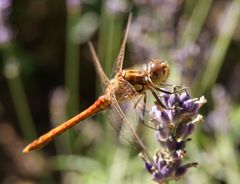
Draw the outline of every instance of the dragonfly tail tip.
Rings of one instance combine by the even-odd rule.
[[[28,146],[24,148],[22,152],[23,153],[25,154],[30,152],[30,150]]]

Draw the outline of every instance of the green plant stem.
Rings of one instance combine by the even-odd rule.
[[[105,10],[105,7],[102,8],[101,19],[101,23],[99,32],[99,40],[98,47],[100,59],[102,63],[103,68],[107,76],[111,74],[113,66],[114,63],[118,53],[120,47],[122,31],[122,16],[109,15]]]
[[[79,50],[79,45],[71,39],[71,35],[73,26],[75,25],[78,20],[80,16],[80,8],[75,7],[77,8],[72,9],[70,8],[66,5],[67,11],[66,33],[66,47],[65,68],[65,87],[67,91],[68,97],[66,108],[67,119],[75,115],[79,112],[79,65],[80,61]],[[72,137],[71,131],[68,131],[62,135],[60,139],[56,143],[56,147],[57,151],[59,154],[68,153],[72,153],[71,142],[71,135]],[[61,144],[58,143],[61,142]]]
[[[121,15],[115,16],[117,15],[109,15],[106,9],[104,1],[102,4],[101,14],[100,25],[99,35],[98,50],[100,60],[104,71],[109,78],[113,77],[109,75],[115,74],[114,73],[114,71],[112,71],[113,66],[115,62],[120,46],[122,31],[122,17]],[[103,91],[101,90],[100,89],[99,81],[96,82],[97,96]],[[98,122],[103,122],[101,121],[107,122],[106,118],[103,116],[98,116]]]
[[[66,47],[65,76],[65,86],[67,90],[69,96],[67,104],[67,116],[70,117],[74,115],[79,112],[79,65],[80,61],[79,50],[79,45],[71,40],[71,31],[73,27],[76,23],[80,16],[80,10],[78,11],[74,11],[68,10],[67,17],[66,38]]]
[[[189,11],[191,10],[188,9],[193,8],[192,13],[189,20],[186,25],[186,27],[183,31],[181,37],[180,35],[180,40],[178,46],[178,48],[183,48],[189,46],[189,44],[195,43],[199,36],[202,29],[204,23],[210,10],[213,0],[210,0],[204,1],[199,0],[195,2],[191,1],[187,1],[185,5],[185,12]],[[174,68],[174,65],[172,68],[172,71],[174,71],[175,75],[174,81],[179,81],[177,82],[181,83],[181,75],[179,72],[178,68]]]
[[[204,1],[198,0],[196,3],[194,8],[190,19],[187,24],[182,36],[181,35],[180,47],[184,47],[196,41],[199,35],[204,23],[206,19],[213,1],[214,0],[210,0]]]
[[[9,50],[11,50],[10,45],[7,49],[3,50],[3,52],[5,63],[5,74],[9,88],[12,99],[14,104],[18,119],[19,119],[20,128],[24,136],[27,140],[32,140],[37,137],[36,129],[34,125],[30,110],[28,104],[21,78],[20,79],[21,66],[18,60],[15,56],[13,52]],[[15,69],[13,70],[10,68],[14,67]]]
[[[197,77],[194,84],[193,83],[193,88],[194,94],[198,95],[203,94],[206,90],[211,88],[215,82],[219,73],[226,54],[228,48],[233,36],[235,30],[238,25],[238,23],[240,15],[240,0],[234,0],[229,6],[223,13],[224,17],[221,22],[222,24],[220,27],[220,31],[218,36],[212,49],[211,55],[210,56],[209,61],[203,74]]]

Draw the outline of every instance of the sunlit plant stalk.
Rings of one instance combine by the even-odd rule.
[[[188,22],[185,28],[181,37],[180,43],[180,47],[184,47],[190,44],[195,43],[203,27],[203,25],[206,19],[212,4],[213,0],[204,1],[198,0],[200,1],[197,1],[192,11],[192,13]]]
[[[21,130],[25,138],[30,140],[37,137],[36,130],[32,118],[25,93],[23,84],[20,76],[21,74],[21,62],[17,57],[15,52],[15,44],[13,40],[13,34],[11,29],[7,22],[9,17],[8,17],[10,13],[10,9],[12,5],[12,1],[8,0],[0,3],[0,48],[2,52],[3,56],[4,64],[4,73],[8,83],[9,88],[15,108],[19,121]]]
[[[71,36],[73,28],[78,20],[80,16],[81,1],[78,1],[66,0],[66,9],[67,15],[66,13],[67,18],[66,23],[66,42],[65,63],[65,87],[68,98],[66,103],[66,111],[67,117],[71,117],[79,112],[79,66],[80,61],[79,52],[79,46],[76,41],[75,43]],[[62,149],[58,148],[58,151],[67,153],[71,153],[72,152],[71,147],[71,141],[70,139],[71,135],[71,131],[70,131],[66,133],[60,138],[62,143]]]
[[[97,49],[101,64],[106,75],[110,78],[113,77],[110,75],[114,74],[114,69],[113,67],[119,50],[122,37],[123,34],[122,25],[123,18],[122,13],[110,11],[107,6],[108,1],[103,1],[101,6],[101,10],[99,30],[99,36],[98,45]],[[99,82],[97,79],[96,84],[96,89],[97,97],[102,91],[102,90],[99,84]],[[101,122],[102,121],[107,122],[107,118],[103,115],[99,115],[97,119]]]
[[[109,15],[109,13],[103,10],[102,12],[100,29],[99,32],[99,39],[98,46],[99,54],[102,64],[104,70],[106,74],[110,77],[114,63],[120,47],[121,37],[123,32],[122,27],[122,19],[121,15],[115,16],[117,15]]]
[[[65,67],[65,86],[67,90],[68,95],[67,108],[67,116],[70,117],[74,115],[79,112],[79,66],[80,60],[79,51],[79,47],[78,43],[73,40],[71,35],[73,32],[73,28],[79,19],[80,18],[80,14],[81,2],[79,1],[66,0],[67,17],[66,28],[66,46]]]
[[[179,39],[177,47],[180,49],[189,48],[190,46],[195,44],[199,37],[201,33],[201,31],[210,11],[213,0],[205,1],[198,0],[200,1],[191,2],[187,1],[185,5],[185,12],[190,11],[192,12],[189,18],[189,19],[184,27],[180,36],[179,35]],[[182,77],[180,73],[178,68],[172,68],[174,69],[175,79],[175,83],[177,79],[180,82],[182,82]],[[199,79],[194,79],[193,83],[194,82],[198,80]],[[193,88],[192,86],[192,90],[195,90],[194,86]]]
[[[196,94],[200,94],[211,88],[215,82],[219,73],[224,60],[224,58],[228,49],[233,36],[235,30],[238,25],[240,14],[240,0],[236,0],[232,2],[231,3],[222,14],[221,26],[219,26],[219,35],[218,35],[214,44],[211,51],[209,60],[205,70],[203,74],[201,74],[197,77],[193,86],[194,92]]]
[[[15,108],[18,117],[21,130],[23,134],[26,139],[31,140],[37,137],[36,129],[34,125],[30,110],[28,104],[21,78],[20,79],[21,67],[19,61],[14,54],[12,54],[6,50],[4,52],[5,68],[4,73],[8,83],[9,88]],[[7,50],[10,50],[9,46]]]

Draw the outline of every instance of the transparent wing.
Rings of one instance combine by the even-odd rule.
[[[109,84],[109,80],[105,73],[104,72],[101,65],[96,53],[96,52],[91,42],[88,42],[89,47],[93,58],[93,62],[98,76],[100,79],[101,85],[103,89],[107,89],[106,88]]]
[[[111,109],[109,113],[111,114],[112,120],[110,120],[111,125],[115,128],[114,129],[118,131],[121,138],[122,138],[131,144],[135,146],[137,146],[138,149],[145,150],[145,146],[144,145],[137,134],[135,130],[135,128],[133,122],[126,117],[116,99],[114,95],[111,96],[112,100]]]
[[[109,121],[114,130],[116,131],[117,135],[121,141],[122,142],[126,142],[130,144],[135,146],[134,136],[133,136],[132,132],[128,130],[127,125],[126,125],[123,123],[124,119],[122,117],[119,113],[124,113],[120,111],[119,112],[118,107],[117,109],[113,107],[108,111]],[[116,107],[115,103],[113,106],[115,106]],[[119,108],[121,109],[120,105]],[[131,123],[131,121],[128,122]]]
[[[122,80],[118,81],[120,82],[118,90],[116,91],[111,92],[110,96],[109,96],[111,100],[111,109],[109,110],[110,122],[113,127],[119,134],[121,138],[122,138],[131,144],[137,146],[139,150],[140,149],[145,151],[146,150],[144,145],[139,137],[135,131],[138,124],[138,116],[134,111],[134,104],[136,97],[137,93],[133,87],[126,81]]]
[[[122,70],[123,60],[124,60],[125,50],[127,38],[129,31],[132,18],[132,14],[130,12],[128,19],[126,30],[124,36],[120,49],[118,56],[115,63],[116,63],[115,66],[116,67],[112,67],[115,69],[115,72],[120,74]]]

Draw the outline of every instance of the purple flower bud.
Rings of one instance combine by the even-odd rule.
[[[168,103],[169,107],[173,107],[177,105],[180,101],[179,96],[178,95],[174,93],[175,94],[171,94],[169,98]]]
[[[180,101],[183,102],[189,100],[190,98],[189,94],[185,92],[183,92],[180,96]]]
[[[164,165],[161,169],[161,173],[163,176],[165,178],[169,176],[173,173],[171,168],[167,165]]]
[[[198,100],[199,99],[189,99],[181,104],[172,114],[173,116],[173,121],[180,122],[182,122],[190,120],[198,113],[198,111],[203,104],[207,102],[206,101],[204,97],[202,97]]]
[[[172,177],[170,176],[174,173],[175,169],[174,167],[170,167],[170,166],[166,164],[162,166],[157,168],[156,172],[154,173],[153,174],[154,180],[158,182],[158,181],[162,181],[167,179],[168,177]]]
[[[177,126],[176,131],[176,135],[175,135],[177,140],[183,140],[181,139],[185,138],[186,134],[188,130],[188,125],[185,123],[181,123],[181,124]]]
[[[201,115],[197,115],[198,111],[203,104],[206,103],[206,99],[202,97],[198,99],[191,99],[187,92],[180,93],[182,94],[177,93],[173,94],[165,94],[161,96],[163,104],[168,108],[164,109],[158,105],[153,106],[150,112],[150,116],[152,119],[152,121],[156,127],[157,139],[161,146],[154,155],[153,159],[153,163],[149,163],[145,161],[145,166],[146,170],[152,174],[154,180],[159,183],[162,183],[166,181],[174,180],[178,179],[182,176],[187,172],[188,168],[193,167],[197,165],[197,163],[193,163],[182,165],[183,158],[186,154],[185,146],[187,142],[192,139],[186,138],[193,132],[195,123],[200,121],[202,116]]]
[[[191,135],[193,131],[195,126],[193,123],[189,123],[188,125],[188,129],[186,135],[186,137],[190,135],[190,133]]]
[[[171,137],[166,141],[166,145],[167,149],[171,151],[171,152],[175,150],[176,150],[176,144],[177,144],[175,139]]]
[[[204,103],[206,103],[206,99],[203,97],[199,98],[201,99],[188,99],[188,100],[184,102],[182,107],[184,111],[196,114],[197,112]]]
[[[148,172],[152,174],[152,170],[153,166],[151,163],[145,162],[145,167]]]
[[[195,167],[199,164],[195,162],[187,164],[186,164],[178,167],[175,173],[175,177],[178,178],[179,178],[186,174],[186,173],[188,169],[188,168],[193,167]]]
[[[179,167],[176,171],[175,174],[175,175],[177,178],[182,176],[185,175],[186,171],[187,173],[188,168],[184,166]]]
[[[158,127],[157,135],[157,139],[161,144],[161,142],[165,142],[170,136],[171,131],[170,131],[169,127],[165,126],[166,127]]]
[[[170,119],[168,112],[169,111],[163,110],[161,112],[160,119],[161,117],[160,125],[160,127],[162,123],[162,126],[168,125],[169,127]]]
[[[189,112],[196,113],[196,112],[199,108],[198,104],[194,103],[195,102],[191,99],[190,99],[186,101],[185,101],[182,106],[183,110],[184,111]]]
[[[185,141],[179,141],[181,142],[176,142],[176,150],[184,150],[185,146]]]
[[[170,97],[169,94],[165,94],[165,92],[162,96],[161,94],[161,97],[163,105],[165,105],[166,108],[169,104],[168,105],[169,97]]]
[[[160,110],[159,106],[157,105],[156,105],[152,107],[152,109],[149,114],[150,114],[150,116],[155,124],[156,127],[160,127],[162,128],[168,126],[169,126],[170,121],[170,117],[169,113],[170,115],[169,111],[165,110]]]

